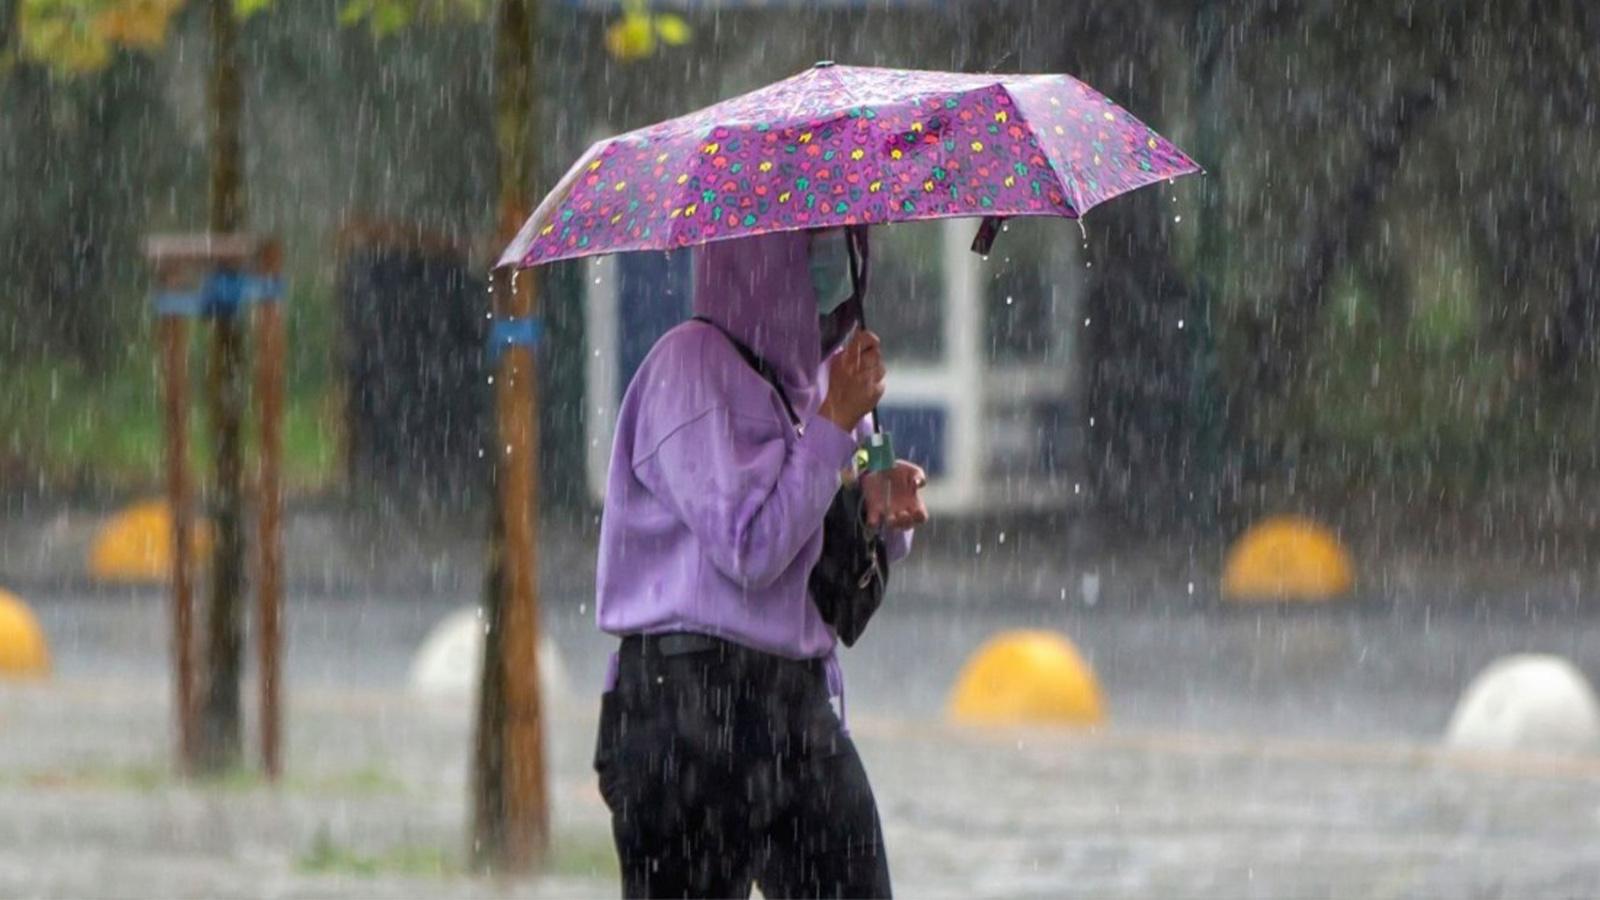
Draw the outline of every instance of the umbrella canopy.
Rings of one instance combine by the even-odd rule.
[[[1098,203],[1148,184],[1201,171],[1181,150],[1091,87],[1069,76],[969,74],[840,66],[821,63],[795,76],[675,119],[599,142],[589,149],[538,207],[500,258],[498,266],[530,267],[569,258],[624,251],[663,250],[778,231],[957,217],[1080,216]]]

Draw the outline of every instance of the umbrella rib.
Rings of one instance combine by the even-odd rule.
[[[536,238],[536,230],[548,223],[555,210],[566,198],[586,167],[615,138],[607,138],[596,142],[573,164],[535,209],[496,264],[496,268],[508,265],[524,267],[523,257],[530,251]]]
[[[840,74],[838,67],[828,67],[822,70],[822,71],[832,76],[834,82],[839,91],[846,96],[852,105],[860,106],[857,94]]]
[[[1023,110],[1021,102],[1005,83],[999,81],[995,86],[1009,98],[1019,126],[1026,126],[1034,135],[1039,144],[1039,153],[1066,197],[1069,207],[1080,219],[1086,210],[1081,207],[1081,198],[1074,196],[1074,187],[1065,180],[1051,155],[1046,149],[1042,140],[1038,138],[1039,133]]]

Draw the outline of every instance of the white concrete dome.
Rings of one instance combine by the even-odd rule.
[[[1516,751],[1562,753],[1600,752],[1600,707],[1585,676],[1570,662],[1558,656],[1525,654],[1504,657],[1491,664],[1470,683],[1452,715],[1444,743],[1451,748],[1486,751]]]
[[[476,697],[481,675],[485,634],[485,622],[476,606],[461,608],[449,614],[432,629],[413,658],[408,679],[410,693],[421,698],[444,700],[467,700]],[[564,674],[554,643],[546,635],[539,643],[539,669],[545,697],[559,696],[567,689]]]

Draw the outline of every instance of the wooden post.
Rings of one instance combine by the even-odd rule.
[[[545,792],[542,716],[538,660],[540,622],[536,582],[538,485],[537,373],[533,348],[518,345],[504,348],[496,394],[503,467],[500,481],[504,544],[502,676],[504,680],[505,750],[504,790],[505,826],[504,867],[510,871],[529,871],[541,861],[548,839],[548,813]],[[534,315],[533,279],[531,275],[496,293],[503,317],[519,320]]]
[[[271,300],[260,304],[256,312],[257,395],[259,418],[258,487],[258,635],[260,690],[260,729],[262,765],[269,780],[276,780],[281,773],[280,738],[280,654],[281,572],[282,568],[281,531],[282,497],[280,475],[284,370],[284,330],[281,300]],[[269,243],[264,249],[257,273],[263,277],[276,277],[282,267],[277,243]]]
[[[539,641],[537,538],[538,510],[538,406],[536,357],[532,347],[514,345],[503,348],[495,387],[499,439],[495,448],[498,515],[489,556],[493,567],[487,586],[499,594],[485,604],[491,617],[485,652],[484,690],[480,699],[476,755],[473,856],[480,867],[510,874],[527,873],[541,864],[548,846],[548,814],[537,654]],[[500,0],[496,16],[494,62],[496,131],[499,173],[498,235],[502,244],[511,239],[528,213],[536,164],[532,129],[537,116],[533,61],[533,32],[538,20],[538,0]],[[510,271],[495,275],[494,312],[499,319],[533,319],[537,310],[533,276],[514,278]]]
[[[193,588],[191,550],[192,516],[187,469],[187,412],[188,396],[187,323],[178,315],[162,315],[159,322],[164,384],[165,427],[167,448],[166,475],[172,534],[172,636],[175,688],[174,704],[178,729],[179,769],[185,776],[196,768],[198,747],[196,726],[193,607]],[[170,272],[161,272],[160,277],[164,288],[172,285]]]
[[[205,662],[200,713],[198,765],[213,775],[237,765],[242,749],[241,697],[244,577],[246,564],[243,509],[244,477],[242,423],[249,378],[245,368],[243,330],[235,315],[212,317],[207,396],[214,468],[212,504],[214,538],[207,609]],[[213,235],[234,234],[243,224],[246,206],[243,179],[242,115],[243,92],[238,48],[239,28],[232,0],[208,0],[206,11],[211,48],[207,100],[209,173],[208,226]],[[211,265],[233,267],[244,261],[212,259]]]
[[[248,387],[243,330],[236,314],[211,316],[206,395],[214,468],[213,498],[210,506],[214,535],[209,576],[210,592],[204,630],[205,660],[200,701],[200,767],[208,774],[224,773],[239,763],[242,746],[241,696],[243,633],[243,600],[245,568],[243,422]]]
[[[173,643],[180,764],[185,775],[214,773],[236,763],[240,749],[240,694],[245,536],[241,508],[244,500],[243,417],[250,384],[245,370],[246,332],[238,314],[213,315],[207,391],[218,475],[217,550],[213,560],[213,600],[200,642],[195,624],[192,489],[187,471],[188,316],[205,313],[203,308],[163,311],[159,323],[168,450],[167,483],[173,522]],[[259,567],[263,764],[270,778],[280,772],[280,736],[281,498],[280,469],[284,368],[284,335],[280,303],[269,300],[260,304],[255,325],[260,347],[256,376],[262,442],[257,481],[261,496]],[[246,233],[206,233],[150,236],[144,248],[162,291],[204,286],[206,278],[220,271],[276,276],[281,267],[279,246]]]

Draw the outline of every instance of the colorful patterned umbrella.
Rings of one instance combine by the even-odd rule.
[[[838,66],[821,63],[795,76],[685,116],[599,142],[589,149],[538,207],[500,258],[499,266],[529,267],[564,259],[623,251],[662,250],[777,231],[960,217],[984,217],[990,227],[1004,217],[1080,216],[1099,203],[1142,186],[1201,171],[1186,154],[1094,89],[1066,75],[983,75]]]

